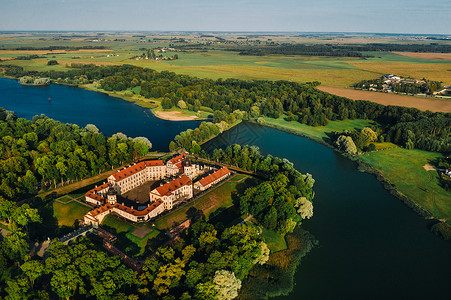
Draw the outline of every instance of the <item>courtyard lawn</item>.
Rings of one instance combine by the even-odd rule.
[[[410,150],[399,148],[386,150],[368,153],[361,155],[360,159],[381,171],[384,177],[390,181],[399,191],[421,207],[428,211],[437,219],[451,220],[451,193],[443,189],[439,184],[439,175],[437,171],[426,171],[422,166],[441,156],[442,154],[418,150]]]
[[[67,203],[72,201],[74,200],[70,197],[66,196],[63,196],[57,199],[59,202]]]
[[[329,121],[328,125],[315,127],[306,125],[295,121],[287,121],[282,118],[276,119],[271,118],[267,117],[264,117],[264,124],[269,125],[267,126],[275,127],[282,130],[286,130],[293,133],[297,133],[310,138],[314,140],[321,141],[327,141],[329,138],[327,134],[336,131],[351,130],[355,129],[359,130],[374,125],[378,125],[373,121],[359,119],[338,121]]]
[[[281,235],[277,233],[263,228],[262,231],[261,235],[260,235],[268,246],[272,253],[287,249],[287,246],[285,238]]]
[[[194,207],[197,209],[202,210],[207,219],[207,220],[212,213],[221,208],[227,208],[233,205],[231,194],[236,190],[236,186],[240,183],[236,181],[235,177],[240,176],[246,176],[244,175],[235,175],[226,182],[219,186],[208,191],[203,195],[195,200],[175,210],[164,216],[157,219],[155,223],[158,229],[162,230],[171,228],[181,223],[187,219],[186,213],[190,207]]]
[[[129,222],[112,216],[113,215],[107,215],[103,220],[101,225],[109,227],[115,229],[117,233],[126,232],[131,232],[135,230],[136,226]]]
[[[135,254],[139,256],[144,253],[146,245],[148,240],[156,237],[160,232],[160,231],[146,223],[138,224],[134,224],[128,221],[120,219],[111,215],[107,215],[104,219],[101,225],[103,227],[109,227],[115,229],[117,234],[125,233],[126,240],[122,238],[122,242],[126,241],[127,239],[137,245],[140,249],[139,253]],[[120,235],[118,239],[121,239]]]
[[[75,201],[73,201],[64,204],[56,201],[52,202],[54,212],[54,216],[57,218],[59,226],[73,226],[76,219],[81,220],[87,212],[91,210],[88,206],[83,205]]]

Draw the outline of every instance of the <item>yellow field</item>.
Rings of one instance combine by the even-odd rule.
[[[115,65],[121,65],[118,63],[103,61],[97,61],[93,59],[91,60],[85,60],[73,59],[67,60],[55,59],[57,60],[59,65],[64,65],[69,66],[72,64],[84,64],[82,65],[93,64],[98,66]],[[40,63],[47,64],[48,60],[47,60],[38,59],[33,61]]]
[[[424,111],[429,110],[433,112],[451,112],[451,101],[445,100],[424,98],[404,95],[390,94],[378,92],[356,90],[327,86],[319,86],[318,89],[333,94],[355,100],[366,100],[385,105],[391,105],[417,108]]]
[[[113,50],[107,49],[82,49],[78,50],[74,50],[72,51],[64,50],[0,50],[0,54],[25,54],[23,55],[31,54],[42,55],[49,54],[66,53],[70,54],[85,53],[83,54],[89,53],[110,52],[114,51]]]
[[[383,74],[394,74],[399,75],[405,77],[411,77],[419,79],[423,78],[427,78],[429,80],[439,81],[443,81],[443,85],[451,85],[451,64],[421,64],[401,63],[379,62],[350,62],[350,64],[362,70]],[[364,78],[360,79],[363,80]]]
[[[221,65],[199,66],[176,66],[163,63],[151,63],[146,66],[159,71],[166,70],[178,73],[200,77],[206,77],[215,79],[220,78],[231,78],[272,80],[284,80],[300,82],[313,81],[319,81],[324,84],[329,85],[348,86],[363,79],[375,79],[383,75],[380,73],[356,69],[338,69],[316,70],[299,70],[287,69],[259,66],[235,65]],[[142,64],[136,63],[137,65],[142,66]],[[136,65],[132,62],[130,63]]]
[[[415,58],[425,59],[442,60],[451,60],[451,53],[428,53],[410,52],[392,52],[397,54]]]

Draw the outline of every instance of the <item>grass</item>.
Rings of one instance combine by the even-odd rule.
[[[146,245],[148,240],[156,237],[159,233],[161,232],[154,227],[147,224],[133,224],[125,220],[120,219],[115,217],[111,215],[107,215],[102,222],[102,226],[109,227],[115,229],[117,234],[125,233],[125,237],[132,242],[137,245],[140,249],[138,256],[144,253]],[[144,237],[140,238],[134,235],[133,232],[139,228],[141,228],[146,226],[149,231]]]
[[[157,219],[155,223],[157,228],[160,230],[171,228],[187,219],[186,213],[190,207],[194,207],[197,209],[202,210],[207,219],[217,210],[223,208],[227,208],[233,205],[231,193],[236,190],[237,181],[231,181],[236,180],[235,177],[240,175],[236,175],[226,182],[225,182],[220,186],[208,191],[208,192],[195,200],[175,210],[164,216]]]
[[[114,217],[110,215],[108,215],[103,219],[102,226],[105,226],[110,227],[115,229],[117,233],[126,232],[133,232],[136,228],[136,226],[128,222]]]
[[[285,238],[281,235],[275,232],[265,229],[263,229],[261,235],[260,235],[268,246],[272,253],[287,249],[287,246]]]
[[[287,130],[294,133],[298,133],[302,135],[310,138],[317,141],[327,141],[329,138],[328,134],[336,131],[351,130],[355,129],[360,130],[366,127],[372,126],[376,123],[372,121],[357,119],[353,120],[333,121],[329,121],[328,126],[322,126],[314,127],[310,126],[294,121],[287,121],[282,118],[276,119],[265,117],[264,120],[264,124],[275,127]]]
[[[58,219],[58,226],[73,226],[75,221],[83,218],[86,213],[91,210],[90,208],[75,201],[68,203],[64,204],[54,201],[52,203],[54,212],[54,216]]]
[[[121,239],[121,233],[125,233],[125,238],[122,242],[129,240],[133,243],[137,245],[140,249],[139,253],[135,254],[139,256],[144,253],[146,249],[147,241],[155,237],[161,232],[154,227],[147,224],[133,224],[125,220],[120,219],[115,217],[111,215],[108,215],[103,219],[102,226],[113,228],[119,236],[118,238]],[[144,237],[140,238],[133,234],[134,231],[143,227],[147,227],[150,231]]]
[[[435,171],[426,171],[423,166],[442,155],[438,153],[429,152],[418,150],[408,150],[401,148],[372,152],[361,155],[360,159],[380,170],[384,177],[390,181],[399,191],[421,207],[430,212],[435,218],[449,221],[451,217],[451,194],[439,186],[439,174]]]
[[[73,201],[73,199],[67,196],[64,196],[57,199],[57,200],[64,203],[69,203],[67,202]]]

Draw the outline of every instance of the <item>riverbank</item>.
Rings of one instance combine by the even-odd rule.
[[[442,154],[418,150],[409,150],[402,148],[394,148],[370,152],[354,156],[342,154],[357,163],[359,170],[366,172],[375,176],[391,194],[395,196],[417,213],[424,218],[433,219],[444,224],[438,228],[446,228],[441,233],[446,238],[451,226],[451,204],[449,200],[450,194],[439,185],[439,174],[435,171],[428,171],[423,168],[424,165],[441,156]],[[361,129],[366,126],[370,126],[372,122],[360,120],[332,121],[327,126],[313,127],[295,122],[286,121],[282,119],[260,118],[258,124],[296,135],[305,137],[335,150],[329,137],[333,131],[339,131],[357,129]]]
[[[161,119],[172,121],[184,121],[203,120],[207,120],[211,113],[204,111],[195,112],[181,109],[177,108],[173,108],[166,110],[161,107],[161,101],[157,99],[149,99],[144,97],[140,95],[135,94],[130,91],[107,91],[98,88],[93,85],[95,84],[87,84],[78,86],[88,90],[105,94],[109,96],[119,98],[128,102],[131,102],[141,107],[151,109],[152,113],[157,117]]]

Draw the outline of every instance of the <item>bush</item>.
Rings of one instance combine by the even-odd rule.
[[[374,143],[370,143],[367,148],[366,151],[370,152],[371,151],[375,151],[376,149],[376,147]]]
[[[173,107],[173,105],[172,101],[168,98],[163,98],[162,102],[161,100],[161,105],[163,109],[169,109]]]
[[[50,65],[58,65],[58,62],[55,60],[49,60],[47,64]]]

